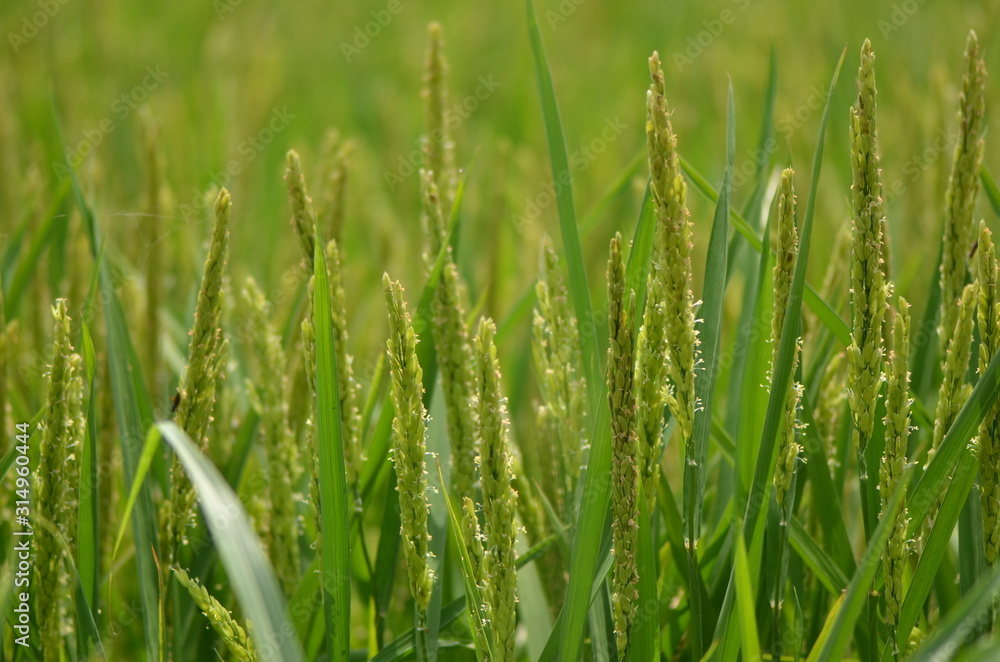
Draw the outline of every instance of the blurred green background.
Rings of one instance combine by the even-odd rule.
[[[40,190],[39,214],[58,183],[59,146],[50,99],[54,99],[70,150],[96,143],[79,165],[99,220],[126,272],[141,276],[149,251],[162,249],[168,286],[166,306],[176,314],[181,339],[193,300],[208,228],[197,209],[212,184],[228,186],[234,200],[231,275],[237,285],[250,273],[273,295],[283,291],[283,279],[298,262],[299,248],[291,231],[283,175],[286,150],[296,148],[315,182],[323,133],[332,125],[354,143],[344,243],[347,297],[356,360],[369,368],[385,338],[380,273],[387,269],[413,293],[423,283],[417,178],[401,166],[418,148],[423,124],[422,79],[429,21],[439,19],[445,28],[458,163],[470,171],[459,258],[472,302],[502,321],[537,274],[538,245],[543,232],[559,238],[555,204],[545,205],[545,185],[551,178],[527,34],[524,4],[390,1],[269,3],[251,0],[145,3],[100,0],[7,0],[0,8],[5,44],[0,57],[0,206],[5,234]],[[737,203],[746,200],[757,140],[771,48],[775,48],[779,70],[774,167],[795,164],[803,201],[823,94],[837,57],[846,44],[847,58],[832,109],[812,260],[813,283],[820,281],[833,237],[849,218],[848,108],[854,100],[858,50],[864,37],[871,38],[877,58],[882,169],[887,188],[899,180],[904,191],[887,205],[894,249],[892,270],[901,293],[923,292],[933,274],[947,172],[950,166],[965,33],[977,29],[990,71],[1000,72],[1000,50],[994,47],[1000,20],[1000,2],[874,2],[798,3],[755,0],[614,3],[595,0],[539,0],[537,7],[570,152],[577,155],[573,184],[578,214],[583,219],[638,158],[638,167],[584,239],[596,309],[602,306],[607,239],[616,228],[630,237],[645,179],[644,122],[648,54],[660,50],[681,153],[716,186],[722,175],[727,78],[735,89],[737,126]],[[147,105],[160,122],[172,203],[157,216],[144,215],[139,105]],[[692,189],[688,193],[696,230],[696,298],[712,208]],[[164,237],[154,245],[135,240],[143,223],[155,223]],[[526,317],[508,343],[525,339],[530,327]],[[986,165],[1000,172],[999,154],[987,149]],[[239,175],[219,177],[230,162],[239,165]],[[988,126],[999,112],[988,93]],[[976,217],[991,215],[983,199]]]

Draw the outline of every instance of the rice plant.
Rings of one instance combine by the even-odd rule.
[[[88,660],[478,662],[776,660],[990,660],[1000,658],[1000,310],[994,229],[1000,210],[988,125],[996,95],[987,75],[993,14],[948,12],[927,5],[854,32],[840,58],[825,45],[774,46],[764,80],[730,44],[741,23],[795,25],[793,17],[736,3],[704,28],[678,12],[675,26],[698,35],[685,47],[674,33],[619,41],[621,54],[563,53],[574,22],[636,10],[527,1],[527,45],[509,38],[494,59],[529,79],[471,75],[490,46],[480,15],[449,7],[431,24],[397,2],[373,11],[337,49],[355,73],[327,78],[302,107],[267,109],[275,79],[296,88],[324,58],[299,59],[326,24],[317,8],[301,7],[293,40],[260,8],[222,1],[199,56],[167,77],[150,67],[142,84],[114,102],[111,118],[73,138],[94,92],[70,77],[43,105],[27,97],[0,104],[0,363],[0,662]],[[937,19],[932,92],[906,87],[915,40],[890,37]],[[600,119],[572,96],[583,79],[629,119]],[[33,16],[10,37],[14,55],[49,39]],[[14,92],[36,65],[26,59],[0,62],[0,78]],[[940,123],[945,144],[925,148],[926,134]],[[717,84],[723,61],[734,68],[728,91]],[[756,149],[743,150],[752,124],[760,126]],[[490,103],[506,104],[504,113],[476,115]],[[52,24],[79,10],[60,4]],[[230,142],[263,116],[265,127]],[[621,79],[596,79],[614,64]],[[684,87],[695,74],[705,95]],[[141,19],[111,12],[124,27]],[[377,66],[385,78],[358,75]]]

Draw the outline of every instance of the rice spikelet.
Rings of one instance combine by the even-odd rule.
[[[84,437],[83,403],[83,362],[71,344],[71,326],[65,299],[58,299],[52,311],[55,320],[52,362],[48,379],[48,392],[41,430],[39,465],[34,475],[35,549],[33,595],[41,649],[57,657],[62,647],[62,623],[75,620],[65,610],[66,596],[72,594],[67,567],[63,565],[63,547],[57,536],[66,540],[71,556],[76,557],[76,544],[79,473],[79,451]]]
[[[389,339],[387,344],[392,383],[391,393],[394,410],[392,459],[397,476],[402,540],[409,578],[411,592],[420,614],[425,614],[429,603],[433,586],[433,574],[428,563],[429,550],[427,485],[425,463],[426,414],[423,403],[422,369],[417,360],[416,347],[417,340],[403,298],[400,283],[390,281],[388,274],[384,274],[383,279],[390,329]]]
[[[1000,550],[1000,461],[1000,403],[996,403],[989,411],[980,426],[979,431],[978,446],[985,558],[990,567],[995,566]],[[998,267],[995,248],[990,231],[982,222],[978,250],[979,295],[977,305],[977,318],[980,341],[979,350],[979,375],[983,374],[992,359],[1000,350],[1000,306],[997,299]]]
[[[476,443],[475,416],[472,400],[474,381],[472,353],[460,293],[461,285],[457,267],[448,246],[443,270],[432,305],[433,334],[441,375],[441,382],[446,408],[446,426],[452,454],[452,486],[459,498],[474,497]],[[436,187],[431,172],[421,171],[423,214],[427,246],[426,257],[429,270],[444,244],[446,230]]]
[[[243,298],[257,324],[251,340],[253,350],[260,360],[258,381],[247,380],[247,390],[253,405],[260,415],[259,439],[264,451],[267,483],[266,494],[262,495],[268,503],[268,534],[263,539],[276,574],[288,598],[294,590],[299,580],[298,546],[299,527],[294,488],[298,481],[299,469],[298,447],[288,421],[288,403],[289,387],[286,375],[287,360],[280,337],[268,320],[268,305],[263,293],[252,278],[248,278],[243,291]]]
[[[549,485],[544,485],[557,508],[565,502],[565,496],[574,492],[579,475],[586,435],[586,387],[582,374],[582,353],[577,322],[571,310],[566,287],[558,268],[558,259],[549,238],[545,236],[542,243],[542,271],[535,289],[537,298],[533,322],[532,350],[543,400],[539,420],[545,419],[555,434],[543,439],[548,454],[539,453],[549,458],[551,465],[549,473],[556,479]]]
[[[852,341],[848,351],[848,388],[850,408],[854,424],[853,441],[857,454],[867,535],[868,528],[867,491],[868,472],[865,454],[867,444],[873,432],[883,366],[882,324],[887,310],[887,291],[883,260],[883,210],[881,174],[877,149],[876,112],[876,90],[874,72],[874,56],[867,38],[862,47],[859,71],[860,89],[856,104],[850,109],[850,130],[853,204],[852,215],[853,227],[851,287],[853,309],[852,318]]]
[[[611,467],[613,552],[612,605],[619,659],[627,659],[630,632],[637,608],[638,598],[638,574],[636,556],[638,525],[638,484],[636,418],[636,400],[633,381],[634,375],[633,323],[635,312],[635,292],[626,291],[622,239],[619,232],[612,239],[607,273],[609,304],[608,394],[612,432],[612,463]]]
[[[258,659],[252,640],[228,610],[219,603],[197,580],[190,578],[186,572],[182,569],[174,567],[173,572],[178,581],[188,592],[195,603],[209,621],[212,627],[226,645],[234,658],[240,662],[254,662]]]
[[[796,205],[794,189],[794,171],[789,168],[782,172],[779,188],[778,211],[778,232],[777,259],[772,274],[774,293],[774,302],[772,320],[772,369],[776,365],[782,329],[785,320],[798,249],[798,239],[796,225]],[[789,513],[786,497],[791,487],[795,463],[801,449],[796,441],[796,418],[801,389],[800,385],[791,383],[785,398],[785,410],[779,434],[778,460],[773,480],[776,499],[781,511],[781,521],[783,525],[787,524]],[[792,364],[793,373],[799,361],[800,342],[797,337]]]
[[[222,288],[228,255],[231,200],[228,191],[221,189],[215,204],[215,221],[211,243],[204,267],[191,336],[187,366],[179,390],[179,400],[174,420],[203,451],[207,445],[207,432],[215,403],[217,381],[222,376],[228,351],[228,340],[224,338],[221,326],[224,292]],[[186,531],[194,518],[194,488],[176,456],[171,471],[171,491],[167,511],[167,562],[164,567],[171,567],[177,558],[178,550],[185,540]]]
[[[906,463],[907,446],[910,427],[910,410],[908,361],[910,320],[908,303],[900,296],[894,325],[892,349],[887,364],[887,385],[885,427],[885,449],[880,469],[880,483],[881,507],[883,512],[887,509],[892,496],[898,489],[902,489],[901,482]],[[890,632],[889,640],[896,649],[896,628],[904,595],[902,581],[906,563],[908,519],[904,502],[897,514],[883,556],[884,593],[886,608],[886,617]]]
[[[425,100],[425,134],[422,141],[425,168],[433,173],[434,183],[441,192],[442,198],[442,208],[450,211],[455,196],[457,185],[457,174],[455,168],[454,144],[451,137],[446,114],[447,98],[446,80],[449,67],[444,56],[444,43],[442,26],[437,22],[432,22],[428,27],[429,44],[425,69],[423,96]]]
[[[497,662],[511,662],[514,658],[514,636],[516,620],[516,578],[515,565],[516,509],[517,495],[512,486],[511,457],[508,444],[507,415],[505,401],[500,392],[500,371],[494,344],[495,326],[491,320],[485,319],[480,323],[476,341],[475,359],[478,415],[480,438],[479,466],[482,486],[485,551],[483,563],[484,598],[486,611],[492,630]]]
[[[979,53],[978,39],[974,31],[970,31],[966,42],[965,59],[966,69],[963,77],[959,103],[958,121],[960,133],[954,152],[952,166],[945,198],[945,214],[940,282],[941,292],[941,316],[938,330],[941,355],[945,354],[952,339],[951,333],[955,329],[958,312],[958,303],[968,277],[975,199],[979,189],[985,141],[982,135],[985,115],[985,64]]]

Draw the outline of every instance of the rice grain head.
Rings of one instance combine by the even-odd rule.
[[[292,211],[291,223],[300,241],[308,273],[312,273],[315,254],[314,250],[317,227],[316,216],[311,198],[309,197],[299,155],[294,149],[287,152],[285,180]]]
[[[798,253],[798,239],[796,225],[796,206],[794,188],[794,171],[789,168],[782,172],[779,187],[778,210],[778,231],[777,259],[772,274],[774,301],[772,320],[772,369],[776,363],[783,325],[786,316],[794,269]],[[801,450],[796,438],[798,404],[802,388],[800,384],[790,383],[785,399],[785,410],[779,435],[778,459],[773,480],[776,500],[781,510],[781,524],[786,525],[789,515],[786,498],[791,488],[795,463]],[[799,360],[801,339],[797,337],[791,370],[794,372]]]
[[[612,240],[607,275],[609,303],[608,395],[612,430],[612,458],[611,473],[612,495],[612,542],[613,546],[612,607],[619,659],[624,661],[628,656],[629,637],[638,602],[638,574],[636,557],[638,526],[638,484],[636,418],[636,399],[634,389],[634,374],[633,323],[635,312],[635,296],[633,291],[626,292],[622,239],[619,232]]]
[[[959,138],[955,147],[951,171],[946,192],[942,258],[940,277],[941,297],[941,316],[938,330],[941,355],[945,354],[950,343],[958,312],[957,305],[968,277],[975,199],[979,189],[985,143],[984,134],[986,65],[980,54],[978,39],[974,31],[970,31],[966,42],[965,69],[959,101]]]
[[[852,342],[848,350],[848,388],[850,407],[854,424],[854,445],[858,452],[860,476],[863,484],[867,481],[867,469],[863,454],[874,429],[876,408],[883,367],[882,323],[887,311],[887,293],[883,257],[883,204],[876,129],[876,92],[874,72],[874,56],[867,38],[862,47],[859,72],[860,89],[857,101],[850,111],[850,133],[853,180],[853,228],[851,286],[853,310],[852,321]]]
[[[886,414],[885,419],[885,448],[880,470],[880,480],[879,487],[882,512],[886,510],[893,495],[901,487],[901,482],[906,464],[906,456],[910,425],[909,373],[908,368],[910,318],[908,302],[900,296],[894,324],[892,350],[887,362]],[[882,556],[885,582],[884,595],[886,607],[886,619],[891,633],[889,638],[896,648],[896,628],[904,595],[903,588],[903,577],[907,560],[908,521],[905,502],[896,514],[888,541]]]
[[[954,328],[949,335],[951,340],[948,344],[935,414],[932,444],[928,452],[925,466],[929,465],[944,438],[972,391],[972,385],[966,382],[966,378],[970,362],[973,337],[973,326],[975,318],[978,284],[974,282],[965,286],[960,299]],[[943,491],[937,497],[922,526],[920,539],[925,542],[945,496]]]
[[[74,621],[66,610],[67,595],[72,594],[69,574],[63,559],[64,550],[57,536],[65,539],[71,555],[75,557],[78,502],[79,462],[77,454],[82,446],[84,431],[83,408],[83,360],[74,351],[71,341],[71,325],[65,299],[58,299],[51,311],[55,320],[52,361],[48,379],[48,392],[42,425],[38,468],[34,475],[33,495],[36,524],[34,528],[34,559],[35,581],[32,592],[40,642],[43,651],[50,651],[55,657],[62,648],[62,623]]]
[[[1000,551],[1000,463],[1000,403],[996,403],[989,411],[979,427],[978,447],[985,558],[990,567],[994,567]],[[980,341],[978,369],[981,376],[991,360],[1000,350],[1000,306],[997,299],[998,265],[991,233],[983,221],[980,227],[980,235],[978,249],[978,270],[979,292],[977,304],[977,318]]]
[[[226,645],[235,660],[242,662],[254,662],[258,659],[253,642],[244,629],[233,617],[231,613],[214,598],[200,582],[189,577],[187,573],[182,569],[175,567],[172,570],[179,583],[187,590],[195,603],[209,621],[212,627]]]
[[[548,236],[542,240],[541,273],[535,289],[537,300],[533,321],[532,349],[543,401],[544,417],[555,433],[551,438],[558,443],[547,443],[553,463],[549,473],[563,474],[549,488],[557,503],[564,503],[566,493],[572,495],[579,477],[583,450],[587,434],[586,387],[582,374],[582,351],[577,322],[570,308],[568,291],[560,273],[556,253]]]
[[[243,298],[256,324],[251,340],[251,345],[260,362],[257,381],[247,379],[247,390],[253,405],[260,415],[259,442],[264,450],[267,485],[265,493],[261,494],[267,505],[268,535],[262,537],[279,581],[289,598],[297,585],[299,577],[298,542],[299,526],[294,489],[299,477],[299,452],[289,423],[287,361],[281,338],[268,320],[268,304],[264,294],[252,278],[248,278],[243,291]]]
[[[452,140],[446,114],[447,100],[446,80],[448,72],[448,64],[444,55],[444,42],[442,26],[437,22],[432,22],[428,27],[429,44],[425,69],[423,96],[425,100],[425,134],[422,141],[425,168],[433,173],[434,183],[441,192],[442,198],[442,208],[450,211],[457,188],[457,174],[455,168],[454,144]]]
[[[402,541],[406,560],[411,592],[420,614],[426,614],[433,586],[433,574],[428,563],[429,548],[428,519],[429,506],[425,463],[426,445],[426,412],[422,401],[423,391],[423,372],[417,360],[416,347],[417,340],[403,298],[400,283],[390,281],[388,274],[383,274],[383,283],[388,311],[390,334],[387,344],[392,383],[391,391],[394,410],[392,459],[397,476]]]
[[[692,433],[696,400],[694,386],[697,337],[695,326],[691,257],[693,234],[686,203],[686,184],[681,172],[676,147],[676,137],[670,124],[665,95],[663,74],[658,55],[655,51],[649,60],[652,83],[647,95],[647,120],[646,127],[651,191],[657,216],[656,243],[660,247],[653,249],[660,257],[656,268],[662,270],[663,288],[662,299],[656,300],[651,292],[646,307],[662,305],[666,328],[666,351],[669,378],[674,390],[665,396],[685,445],[693,454]]]
[[[222,188],[215,203],[215,224],[196,305],[194,325],[191,332],[187,367],[181,382],[175,421],[203,451],[208,443],[206,435],[211,419],[216,397],[216,386],[223,373],[228,353],[228,340],[224,338],[220,324],[223,308],[223,283],[228,256],[231,201],[228,191]],[[167,513],[167,569],[174,564],[180,546],[184,543],[186,531],[194,517],[194,488],[176,456],[171,471],[171,490]]]
[[[451,247],[447,247],[444,266],[432,305],[432,317],[433,333],[446,409],[446,426],[452,454],[452,488],[460,499],[474,496],[476,443],[475,413],[473,403],[474,380],[472,351],[465,320],[465,314],[461,301],[461,284],[457,267],[452,257]],[[428,270],[444,245],[445,229],[437,188],[431,173],[421,170],[423,214],[427,237]]]
[[[335,128],[329,128],[324,136],[322,152],[324,166],[322,170],[323,176],[321,180],[322,202],[323,206],[319,216],[319,222],[325,236],[337,241],[341,241],[346,215],[346,206],[347,188],[354,146],[351,141],[343,139]]]
[[[487,617],[491,625],[498,662],[511,662],[514,658],[514,642],[517,594],[516,585],[515,554],[517,494],[512,487],[511,455],[509,450],[506,405],[500,391],[500,372],[494,340],[495,326],[491,319],[482,319],[476,339],[475,358],[478,416],[480,442],[479,467],[482,487],[485,551],[483,565],[484,599]]]

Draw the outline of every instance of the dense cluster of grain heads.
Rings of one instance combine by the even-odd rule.
[[[420,257],[394,281],[379,263],[386,313],[373,329],[352,315],[356,241],[345,204],[354,145],[335,129],[301,153],[319,157],[311,180],[297,151],[286,152],[284,178],[295,250],[296,297],[280,300],[247,276],[237,305],[229,301],[230,193],[212,190],[211,231],[196,297],[174,307],[156,226],[143,226],[151,260],[122,268],[140,277],[109,286],[82,267],[116,267],[117,251],[98,257],[99,228],[86,208],[65,220],[67,249],[76,255],[70,298],[55,298],[52,334],[27,298],[13,249],[0,257],[0,436],[9,434],[8,393],[19,414],[33,406],[40,422],[33,490],[33,624],[46,659],[95,659],[99,642],[119,657],[127,644],[98,640],[106,612],[131,598],[132,580],[118,579],[135,559],[155,558],[149,619],[161,661],[190,662],[206,651],[243,662],[277,659],[282,636],[312,659],[422,660],[551,661],[579,642],[585,660],[754,660],[766,648],[773,659],[904,659],[918,645],[929,660],[971,632],[997,634],[995,607],[973,628],[962,612],[988,581],[1000,582],[1000,407],[993,384],[1000,357],[1000,268],[986,220],[973,232],[979,189],[998,197],[985,168],[985,65],[976,34],[968,35],[958,114],[959,133],[943,208],[939,305],[932,290],[920,326],[895,288],[915,290],[904,251],[897,251],[893,283],[876,111],[875,55],[868,39],[861,45],[857,97],[849,109],[850,223],[834,209],[816,210],[817,166],[800,225],[794,170],[759,161],[758,186],[741,212],[732,199],[730,164],[718,195],[678,152],[659,54],[650,56],[644,132],[649,195],[631,244],[614,225],[605,278],[608,321],[592,309],[577,237],[541,238],[538,273],[506,320],[497,282],[482,286],[465,229],[476,213],[459,214],[465,183],[456,167],[442,26],[430,24],[423,90],[425,117],[413,187],[419,206],[399,224],[421,242]],[[142,111],[143,209],[157,218],[171,208],[159,123]],[[124,319],[149,336],[119,349],[89,314],[98,295],[126,300]],[[32,403],[17,354],[26,347],[15,314],[48,345],[43,397]],[[217,526],[222,496],[242,499],[237,519],[250,521],[242,567],[228,556]],[[196,465],[165,432],[175,455],[132,438],[158,415],[170,416],[194,443]],[[814,216],[833,240],[822,285],[814,290],[808,251]],[[113,558],[111,533],[149,524],[161,538]],[[695,229],[711,238],[702,302],[695,300]],[[719,204],[714,226],[686,197],[688,184]],[[134,485],[117,485],[119,439],[137,476]],[[10,558],[0,556],[0,606],[8,595]],[[618,190],[643,184],[640,156]],[[136,494],[159,506],[141,523]],[[234,315],[244,316],[230,356],[228,331]],[[14,452],[0,452],[0,480],[14,463]],[[401,282],[423,279],[408,303]],[[179,381],[171,412],[163,384]],[[0,520],[12,518],[6,494],[0,494]],[[713,252],[719,239],[748,252]],[[939,349],[924,346],[937,325]],[[960,581],[940,581],[954,567]]]

